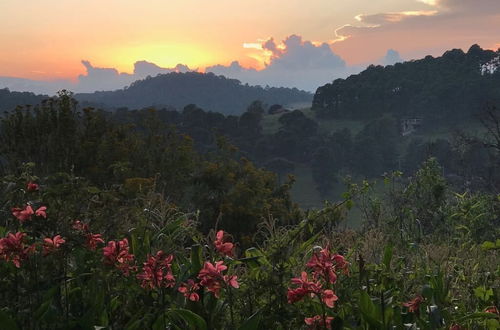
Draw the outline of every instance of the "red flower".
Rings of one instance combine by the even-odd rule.
[[[205,262],[203,268],[199,271],[198,277],[201,281],[200,282],[201,285],[207,288],[207,290],[211,292],[218,298],[220,294],[220,290],[224,285],[228,285],[234,288],[238,288],[237,276],[223,276],[222,272],[228,268],[223,263],[223,261],[217,261],[214,266],[211,262]]]
[[[287,297],[288,303],[292,304],[300,300],[310,292],[307,289],[300,287],[295,289],[288,288],[287,295]]]
[[[332,290],[324,290],[322,294],[322,300],[325,304],[327,306],[330,308],[333,308],[335,303],[338,299],[338,298],[334,293]]]
[[[288,303],[294,303],[301,300],[305,296],[309,293],[312,297],[315,294],[321,294],[321,283],[319,282],[309,281],[308,275],[305,271],[301,273],[301,278],[292,278],[291,280],[292,284],[298,285],[300,287],[293,289],[289,288],[287,293]]]
[[[449,330],[462,330],[465,329],[461,326],[457,324],[454,324],[450,326]]]
[[[41,217],[46,218],[47,216],[46,212],[47,208],[48,207],[43,206],[39,208],[35,211],[35,215]]]
[[[418,294],[415,298],[403,304],[404,307],[408,307],[408,310],[409,312],[418,314],[420,305],[423,300],[423,297],[419,295]]]
[[[156,253],[156,256],[148,255],[147,261],[144,264],[142,273],[137,275],[137,278],[142,281],[141,286],[144,288],[153,289],[155,288],[172,287],[175,285],[175,279],[172,273],[171,268],[171,264],[173,259],[173,255],[167,255],[161,250]]]
[[[31,217],[34,213],[33,209],[30,205],[26,205],[24,209],[16,208],[12,208],[11,213],[12,211],[12,215],[18,219],[21,223],[23,223],[27,220],[31,220]]]
[[[129,246],[127,238],[125,238],[120,241],[109,241],[106,247],[103,248],[104,262],[109,265],[113,265],[120,270],[128,277],[130,270],[133,270],[134,268],[131,264],[134,260],[134,255],[129,253]]]
[[[59,235],[57,235],[52,238],[45,238],[44,240],[43,251],[44,255],[46,255],[57,250],[61,245],[65,243],[65,240]]]
[[[349,263],[345,260],[344,256],[343,256],[339,254],[335,254],[333,257],[333,259],[336,271],[338,269],[340,269],[344,271],[342,272],[346,275],[350,274],[349,273],[349,268],[348,270]]]
[[[95,234],[89,233],[87,234],[86,235],[86,245],[90,250],[95,251],[97,247],[97,244],[100,243],[104,244],[105,243],[103,239],[101,234]]]
[[[237,276],[235,275],[224,275],[223,278],[224,282],[228,285],[234,288],[239,288],[239,284],[237,281]]]
[[[214,242],[216,249],[220,254],[226,256],[233,257],[233,243],[229,242],[224,242],[224,234],[225,234],[223,230],[219,230],[216,235],[216,239]]]
[[[319,276],[323,277],[326,282],[333,284],[336,282],[337,278],[335,271],[338,269],[342,269],[346,275],[348,272],[348,264],[345,260],[343,256],[336,254],[332,255],[328,249],[326,248],[314,254],[306,265],[306,266],[313,269],[315,276]]]
[[[19,269],[21,265],[21,261],[27,259],[29,255],[33,253],[35,248],[34,245],[27,246],[22,242],[26,234],[21,232],[17,232],[16,234],[9,233],[7,237],[0,239],[0,258],[5,260],[10,261]]]
[[[484,312],[488,313],[492,313],[498,315],[500,315],[498,308],[495,306],[489,306],[491,307],[486,308]]]
[[[190,278],[187,283],[182,283],[178,289],[179,292],[183,293],[184,297],[192,301],[199,301],[200,297],[199,296],[196,292],[200,289],[200,285]]]
[[[309,281],[307,272],[303,271],[300,278],[292,278],[291,281],[293,284],[300,285],[311,293],[319,293],[321,289],[321,283],[319,282]]]
[[[32,216],[33,215],[40,216],[45,218],[47,217],[46,212],[47,207],[43,206],[34,211],[31,205],[26,205],[24,209],[17,208],[13,208],[11,209],[12,215],[16,217],[21,223],[23,223],[27,220],[31,220]]]
[[[305,322],[309,327],[309,329],[324,329],[325,327],[325,320],[323,316],[317,315],[316,316],[309,318],[305,318]],[[331,322],[332,322],[334,318],[332,317],[327,316],[326,319],[326,327],[327,329],[331,329]]]
[[[30,192],[38,191],[39,189],[39,185],[35,183],[30,181],[30,182],[27,183],[27,191]]]

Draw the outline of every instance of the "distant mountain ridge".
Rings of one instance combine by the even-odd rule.
[[[50,97],[46,95],[37,95],[33,93],[29,92],[16,92],[10,91],[6,88],[0,90],[0,111],[9,111],[14,109],[18,106],[33,105],[39,104],[43,100]]]
[[[275,104],[289,105],[294,104],[310,104],[313,94],[293,88],[284,88],[253,86],[242,84],[239,80],[227,78],[210,73],[189,72],[181,73],[175,72],[159,75],[134,82],[128,87],[120,90],[75,94],[77,100],[94,104],[98,104],[116,108],[120,107],[141,108],[152,106],[161,107],[173,107],[180,109],[189,104],[195,104],[203,109],[228,114],[242,114],[252,101],[259,100],[270,105]]]
[[[466,53],[459,49],[454,49],[446,52],[440,57],[428,56],[422,59],[386,66],[371,66],[357,75],[353,75],[345,79],[339,79],[318,88],[314,96],[312,107],[320,117],[360,119],[366,119],[378,117],[384,114],[391,114],[397,117],[424,117],[425,122],[463,120],[478,112],[487,103],[500,104],[500,51],[484,50],[474,44]]]

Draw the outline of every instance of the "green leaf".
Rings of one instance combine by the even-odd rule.
[[[473,289],[475,290],[474,291],[475,296],[485,302],[487,302],[493,295],[493,291],[491,288],[487,289],[483,286]]]
[[[87,192],[91,194],[98,194],[102,191],[100,189],[94,186],[91,186],[87,187]]]
[[[247,258],[251,258],[258,257],[258,259],[259,263],[264,264],[271,267],[271,265],[264,254],[258,249],[257,249],[253,247],[251,248],[250,248],[245,251],[245,255]]]
[[[239,328],[239,330],[258,330],[261,319],[261,315],[260,311],[258,311],[255,313],[247,319],[244,322]]]
[[[378,315],[376,306],[371,299],[367,292],[363,291],[360,291],[359,303],[359,307],[364,320],[372,327],[376,329],[382,329],[382,323]]]
[[[456,320],[456,323],[460,323],[473,319],[496,319],[497,317],[497,315],[493,313],[477,312],[475,313],[469,314],[463,317]]]
[[[204,319],[197,314],[189,310],[185,309],[172,309],[167,312],[167,313],[172,316],[176,316],[182,319],[187,323],[188,323],[190,329],[197,330],[205,330],[207,329],[207,325]]]
[[[0,311],[0,321],[1,329],[6,330],[19,330],[19,328],[17,324],[5,311],[1,310]]]
[[[386,268],[386,270],[390,270],[391,262],[393,254],[393,246],[390,244],[389,244],[385,247],[384,251],[383,262]]]
[[[202,267],[203,258],[202,257],[202,249],[201,245],[195,245],[191,246],[191,270],[193,274],[198,274]]]
[[[35,318],[38,320],[43,320],[52,304],[52,299],[46,301],[39,306],[34,313]]]
[[[494,242],[490,241],[486,241],[481,244],[481,248],[484,250],[499,249],[500,249],[500,239],[498,239]]]
[[[498,320],[496,319],[490,319],[486,321],[486,326],[488,329],[489,330],[496,330],[500,329],[500,324]]]
[[[496,248],[496,244],[494,242],[490,241],[486,241],[482,243],[481,246],[482,249],[485,250],[495,249]]]
[[[116,296],[112,298],[110,302],[110,307],[112,312],[116,311],[119,306],[120,308],[120,301],[119,296]]]
[[[251,257],[241,258],[237,260],[241,263],[245,263],[250,269],[254,269],[259,267],[260,266],[259,259],[262,258],[257,256],[255,257]]]
[[[320,235],[322,233],[318,233],[314,235],[309,239],[301,244],[299,249],[295,249],[293,256],[295,256],[299,254],[303,251],[307,251],[310,248]]]
[[[139,252],[139,245],[136,233],[134,232],[132,232],[130,236],[131,238],[131,246],[133,254],[137,257],[137,256]]]

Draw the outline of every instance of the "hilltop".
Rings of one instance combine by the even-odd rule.
[[[8,111],[13,109],[18,106],[31,105],[35,105],[39,103],[43,100],[49,97],[45,95],[37,95],[33,93],[29,92],[15,92],[5,88],[0,90],[0,111]]]
[[[446,52],[440,57],[427,56],[422,59],[386,66],[370,66],[362,72],[344,79],[339,79],[318,88],[314,96],[313,109],[319,117],[341,118],[359,120],[373,119],[388,113],[399,118],[410,117],[424,117],[424,124],[437,126],[445,123],[460,122],[479,112],[487,102],[494,103],[500,101],[500,51],[483,50],[477,45],[473,45],[466,53],[459,49],[454,49]]]
[[[243,84],[238,80],[230,79],[210,73],[187,72],[183,73],[174,72],[159,75],[134,82],[128,87],[120,90],[78,94],[76,96],[77,100],[97,104],[102,104],[109,107],[143,108],[151,106],[162,107],[168,106],[180,109],[189,104],[195,104],[203,109],[220,112],[224,114],[242,114],[252,101],[259,100],[268,104],[281,104],[285,105],[302,104],[311,104],[312,94],[297,89],[254,86]]]

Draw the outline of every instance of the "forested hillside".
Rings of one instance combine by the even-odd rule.
[[[310,104],[312,97],[310,93],[296,89],[284,88],[252,86],[241,84],[238,80],[230,79],[210,73],[186,72],[188,73],[175,73],[163,74],[137,81],[125,89],[114,91],[107,91],[76,95],[77,100],[100,104],[109,107],[117,107],[140,108],[153,106],[158,107],[173,107],[180,109],[189,104],[195,104],[207,110],[215,111],[226,114],[241,114],[252,101],[259,100],[268,104]]]
[[[359,120],[378,117],[384,114],[390,114],[398,118],[411,117],[421,117],[427,126],[437,126],[448,123],[456,123],[478,113],[486,102],[498,102],[500,98],[500,72],[499,65],[500,51],[483,50],[478,45],[474,45],[465,53],[459,49],[447,51],[440,57],[427,56],[423,59],[406,62],[384,67],[372,65],[359,74],[350,76],[346,79],[338,79],[317,89],[313,102],[313,109],[322,117],[349,118]]]
[[[48,98],[48,96],[40,95],[35,95],[34,93],[24,92],[13,92],[6,89],[0,89],[0,111],[10,111],[18,106],[33,105],[33,106],[39,104],[43,100]]]

